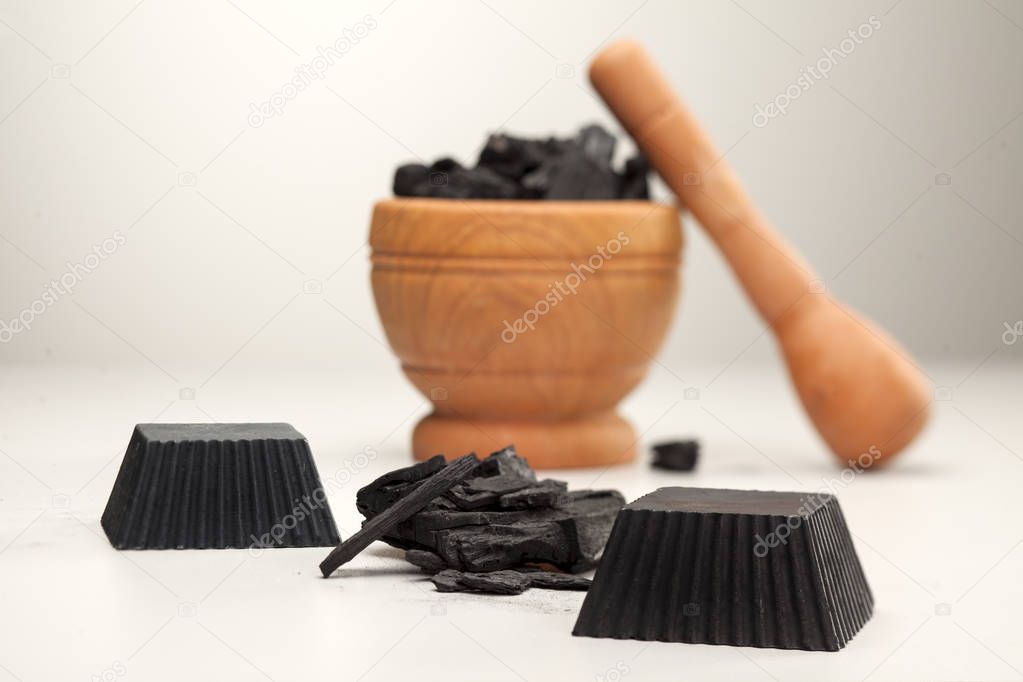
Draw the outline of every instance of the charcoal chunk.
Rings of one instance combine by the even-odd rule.
[[[517,184],[486,167],[466,168],[452,159],[441,159],[430,166],[428,178],[425,184],[419,184],[413,196],[466,199],[470,198],[487,199],[515,199],[519,192]]]
[[[466,591],[461,582],[461,572],[451,569],[447,569],[434,574],[431,579],[439,592],[453,592]]]
[[[645,155],[639,154],[626,160],[620,186],[619,199],[644,200],[649,199],[648,175],[650,171],[650,164]]]
[[[491,135],[479,155],[477,166],[487,168],[507,178],[518,181],[527,173],[539,167],[545,160],[558,153],[563,144],[552,138],[544,141],[519,138],[499,133]]]
[[[535,199],[568,200],[642,199],[648,197],[647,176],[650,166],[641,155],[628,160],[620,173],[612,166],[616,142],[612,134],[600,126],[594,124],[583,127],[573,138],[527,139],[500,133],[490,135],[480,153],[474,168],[466,168],[451,158],[443,158],[428,166],[417,164],[402,165],[396,172],[393,184],[395,195],[402,196],[472,199]]]
[[[532,486],[536,480],[535,474],[529,467],[527,462],[518,456],[513,446],[509,446],[501,450],[493,453],[483,460],[477,470],[477,476],[452,488],[445,497],[459,509],[466,510],[474,510],[497,505],[502,496]]]
[[[530,578],[530,586],[536,588],[558,590],[581,591],[587,591],[592,583],[591,579],[571,574],[540,570],[532,570],[525,573]]]
[[[343,564],[349,561],[373,542],[383,536],[398,524],[422,509],[435,497],[442,494],[469,475],[478,465],[478,460],[474,452],[452,462],[424,481],[412,491],[379,514],[366,521],[360,530],[336,547],[320,564],[320,569],[324,577],[328,577]]]
[[[434,575],[432,579],[439,592],[469,592],[510,595],[520,594],[531,587],[556,590],[586,591],[592,583],[589,579],[567,574],[533,569],[523,570],[502,570],[491,572],[466,572],[453,569],[446,569]]]
[[[385,510],[407,493],[418,483],[444,468],[446,464],[444,455],[436,455],[428,460],[384,474],[357,492],[356,497],[356,506],[358,511],[369,518]]]
[[[438,590],[444,592],[462,591],[504,595],[515,595],[520,594],[530,587],[531,581],[529,577],[522,573],[515,571],[499,571],[487,573],[473,573],[447,569],[435,575],[432,579]]]
[[[395,195],[402,196],[413,196],[420,195],[421,187],[425,187],[429,183],[430,171],[427,166],[420,164],[407,164],[399,167],[395,173],[393,185],[393,191]]]
[[[530,587],[531,579],[518,571],[506,570],[486,573],[476,573],[466,572],[461,574],[460,583],[469,590],[497,594],[520,594]]]
[[[466,510],[480,509],[497,504],[502,496],[533,486],[534,481],[514,474],[506,474],[498,476],[473,478],[455,487],[446,494],[447,499],[453,502],[459,509]]]
[[[535,485],[501,495],[498,501],[498,506],[502,509],[522,509],[554,507],[568,501],[567,484],[562,481],[546,479]]]
[[[596,566],[618,510],[624,505],[624,498],[616,491],[573,491],[564,505],[556,509],[538,510],[531,514],[525,514],[508,523],[500,523],[500,518],[493,518],[495,522],[480,526],[460,526],[437,531],[432,535],[436,551],[451,566],[471,571],[493,571],[529,563],[547,563],[567,571],[578,572]]]
[[[618,199],[619,179],[610,167],[593,160],[578,150],[574,150],[540,168],[537,172],[544,171],[549,175],[544,179],[548,187],[543,197],[550,200],[611,200]]]
[[[511,445],[478,462],[457,481],[412,512],[392,515],[393,508],[407,506],[409,497],[421,497],[423,488],[434,490],[433,478],[446,475],[447,469],[440,457],[386,474],[358,492],[358,509],[367,519],[364,529],[383,515],[391,516],[380,539],[406,551],[406,560],[428,572],[438,574],[447,568],[469,573],[488,573],[544,565],[558,571],[577,572],[593,568],[600,558],[615,517],[625,502],[620,492],[609,490],[568,491],[565,482],[549,479],[539,481],[525,459]],[[448,573],[438,579],[438,589],[457,589]]]
[[[610,169],[612,159],[614,152],[616,141],[613,135],[599,125],[592,124],[582,128],[576,136],[576,143],[584,156],[599,165]]]
[[[497,476],[514,475],[532,481],[536,481],[536,475],[529,465],[527,460],[518,455],[514,445],[509,445],[504,448],[491,454],[481,462],[478,471],[480,476]]]
[[[654,444],[653,449],[654,457],[651,463],[653,467],[667,470],[680,471],[690,471],[694,469],[698,460],[700,446],[698,440],[683,440]]]
[[[407,561],[429,573],[435,573],[446,568],[446,564],[442,558],[436,554],[426,550],[410,549],[406,551],[405,557]]]

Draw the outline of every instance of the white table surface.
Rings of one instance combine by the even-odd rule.
[[[317,568],[327,549],[271,550],[255,558],[246,551],[113,551],[101,530],[100,517],[134,423],[152,421],[290,421],[309,438],[323,479],[345,471],[367,445],[378,455],[330,493],[330,502],[345,538],[358,528],[354,491],[385,471],[406,464],[410,427],[428,407],[393,372],[386,376],[357,378],[338,369],[315,372],[225,372],[188,399],[150,368],[107,370],[6,367],[0,394],[0,680],[350,680],[436,680],[847,679],[1023,679],[1023,523],[1023,391],[1023,368],[989,362],[981,366],[927,368],[932,377],[952,390],[935,404],[935,419],[923,438],[889,471],[860,475],[837,491],[876,600],[876,614],[843,652],[822,653],[578,638],[570,634],[583,594],[533,590],[515,598],[439,593],[392,549],[378,542],[331,580],[320,579]],[[631,499],[665,484],[816,491],[840,474],[802,416],[780,369],[736,366],[720,376],[702,375],[699,400],[684,400],[682,380],[658,368],[624,407],[648,443],[660,437],[697,435],[705,444],[700,469],[690,475],[653,472],[645,461],[601,471],[552,472],[575,487],[616,487]]]

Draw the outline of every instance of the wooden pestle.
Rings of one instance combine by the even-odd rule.
[[[931,385],[901,347],[890,336],[828,295],[813,270],[782,238],[750,202],[733,170],[674,92],[646,51],[635,41],[619,41],[602,50],[589,67],[592,84],[659,173],[717,244],[760,314],[770,326],[780,344],[798,395],[819,433],[838,457],[867,466],[893,457],[914,439],[926,422],[932,397]]]

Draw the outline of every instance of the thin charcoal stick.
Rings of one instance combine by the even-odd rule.
[[[356,556],[373,542],[379,539],[399,524],[425,508],[432,500],[465,479],[476,469],[479,461],[474,453],[455,460],[439,471],[423,481],[417,488],[382,512],[366,522],[359,531],[337,546],[320,565],[320,570],[325,578],[330,576],[333,572]]]

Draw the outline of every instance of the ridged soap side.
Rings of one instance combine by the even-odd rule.
[[[223,439],[206,424],[197,439],[180,438],[158,440],[141,425],[135,429],[100,524],[116,549],[160,549],[336,546],[340,538],[306,439],[285,424],[279,432],[282,437],[240,437],[237,425],[224,425]]]
[[[759,540],[785,525],[789,516],[623,508],[618,515],[603,557],[572,634],[596,637],[831,651],[841,649],[870,617],[874,603],[836,500],[831,498],[796,526],[784,541],[760,555],[754,552]]]

